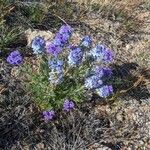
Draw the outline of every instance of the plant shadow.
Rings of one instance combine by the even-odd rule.
[[[113,73],[114,79],[117,80],[121,81],[123,83],[121,83],[114,85],[115,92],[117,91],[126,90],[125,94],[122,96],[126,99],[130,98],[128,97],[138,100],[140,102],[148,100],[150,98],[150,94],[147,86],[148,82],[148,81],[150,78],[150,74],[148,69],[143,68],[141,69],[137,63],[125,63],[120,65],[114,64],[112,66],[113,70],[114,68]],[[142,77],[141,79],[139,78]]]

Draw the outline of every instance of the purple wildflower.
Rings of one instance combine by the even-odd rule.
[[[43,111],[43,115],[44,119],[46,122],[52,120],[55,116],[55,112],[52,110],[48,111]]]
[[[110,62],[113,60],[113,54],[111,50],[107,49],[106,48],[103,52],[103,61]]]
[[[50,68],[51,68],[51,71],[55,71],[59,73],[60,72],[62,72],[63,68],[63,61],[55,58],[51,60],[50,59],[48,63]]]
[[[70,37],[70,35],[68,34],[63,34],[57,33],[55,39],[59,40],[60,41],[60,45],[62,45],[62,46],[67,43]]]
[[[103,83],[103,82],[98,76],[94,75],[92,76],[91,76],[85,79],[85,84],[84,84],[87,89],[94,89],[100,87]]]
[[[43,38],[39,36],[35,37],[32,41],[32,42],[31,46],[34,52],[34,54],[38,54],[43,52],[45,48],[45,42],[44,38]]]
[[[53,41],[47,43],[47,53],[52,55],[56,57],[57,57],[60,52],[62,51],[62,47],[60,45],[56,44],[55,38]]]
[[[72,30],[70,26],[68,25],[64,25],[62,26],[61,26],[58,32],[55,37],[55,40],[59,40],[61,44],[59,45],[64,46],[64,43],[65,45],[68,41],[72,33]]]
[[[73,109],[75,105],[74,106],[74,102],[69,100],[65,100],[63,107],[64,107],[64,110],[69,111]]]
[[[75,66],[79,65],[82,61],[83,57],[83,51],[78,47],[71,47],[71,51],[68,57],[68,64],[71,66]]]
[[[64,77],[63,72],[63,61],[56,58],[54,58],[48,62],[50,69],[51,67],[51,72],[49,74],[49,79],[50,83],[56,85],[60,84],[63,80],[63,75]]]
[[[99,66],[95,66],[93,70],[94,74],[99,77],[102,78],[103,77],[110,78],[112,75],[112,69],[104,67],[105,68],[103,68]]]
[[[72,32],[71,27],[67,25],[63,25],[60,29],[59,32],[58,32],[53,40],[53,41],[47,43],[46,50],[47,48],[47,53],[48,53],[56,57],[60,54],[63,48],[64,44],[66,44],[68,41],[70,37]]]
[[[60,47],[64,46],[61,44],[63,44],[61,38],[59,37],[56,38],[56,36],[53,40],[53,44],[56,46]]]
[[[71,35],[72,34],[72,30],[70,26],[68,25],[62,25],[59,30],[59,33],[62,34],[67,34]]]
[[[89,48],[91,46],[92,42],[92,40],[90,36],[86,36],[82,39],[81,43],[81,47],[82,46]]]
[[[112,70],[113,69],[107,68],[103,68],[104,73],[104,77],[109,78],[111,77],[113,73]]]
[[[101,97],[105,98],[112,94],[113,93],[113,89],[112,85],[105,85],[97,89],[96,90],[97,94]]]
[[[105,47],[106,46],[100,45],[98,45],[90,51],[90,55],[97,61],[111,62],[113,60],[113,56],[112,51]]]
[[[23,60],[23,59],[19,51],[18,50],[14,50],[16,51],[11,52],[7,58],[7,62],[13,65],[18,65],[22,64]]]

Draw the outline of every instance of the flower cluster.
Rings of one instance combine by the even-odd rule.
[[[43,111],[44,120],[47,122],[48,121],[54,119],[55,115],[55,112],[52,110],[48,111]]]
[[[105,98],[109,96],[109,95],[113,93],[113,89],[111,85],[104,85],[107,78],[108,80],[112,75],[112,70],[109,68],[103,67],[105,68],[103,68],[99,66],[95,66],[91,73],[91,76],[86,78],[85,81],[85,88],[89,89],[90,90],[94,89],[100,97],[104,97]]]
[[[67,99],[67,101],[66,99],[63,106],[64,108],[64,110],[68,112],[73,109],[75,105],[73,101]]]
[[[111,77],[112,75],[112,69],[111,69],[107,67],[95,66],[92,71],[94,75],[95,73],[97,77],[98,76],[99,78],[103,78],[101,77],[106,78],[107,78],[107,79]]]
[[[23,60],[23,59],[19,51],[18,50],[14,50],[16,51],[11,52],[7,58],[7,62],[10,64],[14,65],[18,65],[22,64]]]
[[[63,70],[63,61],[58,59],[59,58],[53,58],[51,61],[50,59],[48,63],[51,70],[51,71],[56,72],[62,72]]]
[[[54,119],[56,115],[54,110],[49,110],[51,111],[44,111],[42,112],[44,119],[46,122]],[[71,100],[67,100],[69,99],[65,100],[63,105],[63,109],[68,112],[74,109],[75,105],[73,101]]]
[[[70,48],[71,50],[70,54],[69,52],[68,60],[68,64],[71,66],[75,66],[79,65],[82,61],[83,56],[83,52],[80,47],[74,47],[74,46]]]
[[[97,77],[99,76],[93,75],[91,76],[86,78],[85,81],[85,87],[88,89],[94,89],[100,87],[103,83],[104,82],[100,79],[102,78]]]
[[[48,42],[47,43],[46,47],[47,51],[47,53],[52,55],[55,58],[50,59],[48,63],[51,70],[51,72],[49,74],[49,79],[50,83],[55,85],[60,84],[63,80],[63,61],[58,59],[58,57],[62,50],[65,44],[69,42],[68,41],[72,34],[72,30],[70,26],[68,25],[63,25],[56,34],[53,40]]]
[[[113,93],[113,89],[112,85],[105,85],[97,89],[96,90],[97,94],[101,97],[107,98],[105,97],[107,97],[111,94]]]
[[[39,36],[35,37],[32,41],[31,46],[33,50],[34,54],[41,54],[45,49],[45,42],[44,38],[43,38]]]
[[[99,62],[103,61],[106,62],[111,62],[113,60],[113,56],[111,50],[110,50],[104,46],[103,45],[99,45],[99,43],[96,47],[91,50],[89,55],[96,61]]]
[[[51,71],[49,74],[49,79],[50,83],[55,85],[60,84],[63,80],[63,61],[58,59],[59,58],[53,58],[53,59],[48,61],[49,69],[50,67]]]
[[[47,42],[47,47],[46,45],[47,49],[47,53],[52,55],[56,57],[57,57],[62,50],[62,49],[66,43],[67,43],[69,39],[72,34],[72,30],[70,26],[68,25],[63,25],[58,32],[53,40],[49,42]]]
[[[62,51],[62,47],[59,45],[57,41],[50,41],[52,42],[47,42],[47,47],[46,45],[47,53],[54,55],[56,58],[61,51]]]
[[[82,46],[89,48],[90,48],[90,47],[92,44],[92,40],[90,36],[86,36],[82,39],[81,43],[81,47]]]

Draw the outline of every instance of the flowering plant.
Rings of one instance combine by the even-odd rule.
[[[44,111],[43,114],[45,120],[50,120],[55,117],[55,113],[53,109],[59,109],[63,107],[63,110],[67,112],[75,108],[75,103],[84,101],[87,98],[86,93],[95,93],[101,97],[105,98],[113,94],[113,88],[110,81],[112,74],[112,70],[106,66],[113,60],[112,51],[106,47],[102,45],[98,44],[93,48],[92,44],[92,40],[90,36],[85,36],[78,45],[70,45],[69,42],[71,36],[73,32],[72,28],[68,25],[63,25],[56,34],[52,41],[46,41],[41,37],[35,37],[32,42],[32,48],[35,55],[36,53],[37,67],[36,71],[31,64],[27,64],[27,62],[25,66],[28,73],[29,85],[36,102],[39,104]]]

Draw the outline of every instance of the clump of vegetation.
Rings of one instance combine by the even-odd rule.
[[[53,118],[54,114],[53,109],[59,109],[63,107],[63,109],[68,111],[74,108],[76,103],[83,102],[87,98],[86,93],[94,93],[101,97],[105,98],[113,94],[113,89],[111,81],[112,71],[108,66],[113,59],[112,51],[106,47],[99,44],[92,48],[92,40],[90,36],[85,36],[81,41],[79,45],[69,45],[69,40],[71,36],[73,31],[69,25],[63,25],[59,30],[52,41],[46,41],[41,37],[35,37],[32,42],[32,46],[33,52],[37,58],[36,67],[33,67],[33,65],[26,62],[22,68],[27,77],[29,90],[32,91],[32,94],[36,103],[40,106],[42,110],[45,110],[43,115],[45,116],[46,120]],[[13,65],[20,65],[23,61],[19,51],[16,50],[9,55],[6,61]]]

